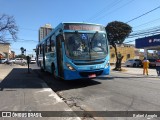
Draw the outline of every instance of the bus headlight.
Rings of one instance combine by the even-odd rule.
[[[66,65],[68,68],[69,69],[73,71],[75,71],[75,68],[73,67],[68,63],[66,63]]]
[[[105,66],[106,69],[109,65],[109,61],[108,61]]]

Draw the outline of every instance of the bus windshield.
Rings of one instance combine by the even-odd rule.
[[[74,32],[76,33],[65,33],[65,47],[67,56],[72,59],[77,60],[92,60],[101,59],[106,57],[108,53],[108,48],[106,36],[106,33],[97,33],[99,32],[91,33],[78,33],[78,31]]]

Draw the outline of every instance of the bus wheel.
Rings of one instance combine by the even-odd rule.
[[[56,78],[56,71],[54,66],[53,63],[51,67],[52,73],[52,75],[55,80]]]

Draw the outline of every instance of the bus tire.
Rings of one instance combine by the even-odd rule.
[[[54,79],[56,79],[56,72],[54,64],[51,65],[51,71],[52,69],[51,73]]]

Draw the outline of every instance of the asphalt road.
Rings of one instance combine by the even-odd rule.
[[[101,77],[91,80],[66,81],[57,80],[53,80],[50,74],[48,73],[41,73],[38,69],[33,66],[30,67],[35,68],[36,73],[41,74],[41,76],[52,89],[55,92],[69,105],[72,110],[77,111],[160,111],[160,78],[153,77],[151,76],[146,77],[148,76],[125,74],[112,71],[111,70],[111,75],[110,75],[106,77]],[[106,118],[95,117],[90,119],[94,119],[107,120],[118,120],[133,119],[135,118],[107,118]],[[139,117],[135,119],[142,120],[146,120],[148,118],[144,118]],[[154,118],[151,120],[159,120],[160,118]]]
[[[8,65],[0,64],[0,120],[80,120],[80,118],[76,116],[69,106],[62,100],[57,95],[55,92],[53,92],[51,88],[47,86],[43,79],[40,78],[38,74],[37,74],[32,70],[31,69],[29,74],[26,67],[27,66],[13,65],[12,66]],[[73,117],[71,118],[65,115],[69,114],[68,112],[69,110]],[[64,114],[61,113],[63,112]]]

